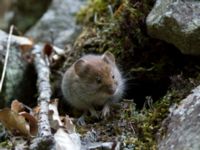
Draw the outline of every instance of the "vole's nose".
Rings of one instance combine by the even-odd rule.
[[[116,89],[114,86],[110,86],[107,88],[107,92],[109,95],[113,95],[115,93]]]

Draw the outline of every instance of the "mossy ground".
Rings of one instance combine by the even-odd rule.
[[[144,107],[140,110],[137,109],[135,104],[132,100],[128,100],[124,99],[119,106],[115,106],[113,109],[110,117],[106,119],[98,120],[94,120],[87,122],[87,125],[82,127],[78,127],[78,132],[84,137],[88,131],[93,130],[97,132],[97,141],[105,141],[103,142],[111,141],[115,141],[117,140],[121,142],[121,147],[122,149],[126,148],[138,150],[157,150],[157,145],[156,141],[158,136],[160,137],[164,135],[166,130],[162,123],[169,113],[169,109],[173,104],[177,104],[190,93],[191,89],[198,85],[200,82],[200,76],[196,77],[196,79],[187,79],[181,75],[171,77],[171,86],[167,92],[167,94],[153,104],[151,97],[147,97]]]
[[[113,110],[113,117],[107,118],[109,119],[89,123],[86,127],[79,128],[79,132],[83,134],[92,129],[98,130],[99,136],[99,141],[111,141],[116,140],[116,138],[122,142],[122,148],[144,150],[148,149],[152,150],[156,149],[156,137],[165,134],[165,130],[161,125],[163,120],[165,119],[169,112],[169,107],[177,103],[187,96],[191,90],[193,88],[199,84],[199,69],[198,65],[200,62],[195,58],[182,55],[177,48],[164,42],[149,37],[146,30],[145,18],[153,6],[153,1],[143,0],[119,0],[115,1],[97,0],[89,0],[88,5],[77,14],[77,20],[85,26],[82,33],[76,41],[73,48],[83,53],[101,53],[107,50],[111,51],[115,55],[118,62],[121,65],[127,79],[128,90],[126,92],[126,97],[133,100],[129,101],[125,100],[120,103],[120,108]],[[139,109],[135,106],[144,106]]]

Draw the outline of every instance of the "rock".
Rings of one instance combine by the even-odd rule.
[[[188,97],[181,101],[181,103],[176,107],[171,108],[169,116],[164,120],[163,124],[161,129],[165,129],[161,137],[161,132],[158,141],[158,149],[161,150],[199,150],[200,148],[200,127],[199,129],[200,123],[200,85],[193,90],[193,93],[188,96]]]
[[[157,0],[154,7],[148,16],[146,20],[148,32],[150,36],[163,40],[176,46],[183,54],[198,55],[200,54],[200,37],[199,39],[200,31],[200,1],[192,0]]]
[[[1,0],[0,3],[0,29],[4,29],[3,30],[7,29],[7,28],[9,24],[9,22],[13,15],[13,12],[9,10],[12,2],[10,1],[12,0]]]
[[[74,0],[76,1],[68,0],[53,0],[51,5],[49,9],[48,10],[38,22],[37,24],[28,31],[26,35],[27,35],[40,42],[47,42],[52,43],[57,46],[62,48],[68,43],[73,41],[75,37],[79,34],[80,28],[76,23],[75,16],[75,14],[80,8],[84,3],[84,1],[82,0]]]
[[[3,90],[0,94],[0,107],[3,107],[8,104],[14,99],[18,99],[19,101],[23,101],[32,100],[35,90],[36,79],[34,75],[34,70],[25,59],[22,59],[22,54],[20,50],[20,45],[19,41],[16,40],[17,36],[12,36],[11,40],[10,51],[8,59],[8,62],[3,86]],[[6,48],[8,36],[6,33],[0,30],[0,72],[2,73],[6,52]],[[29,41],[28,39],[24,38],[25,40]]]
[[[18,31],[22,32],[20,33],[24,33],[28,30],[34,25],[36,24],[36,23],[42,16],[47,10],[48,9],[50,4],[51,4],[52,0],[39,1],[35,0],[23,1],[25,0],[7,0],[12,2],[11,5],[10,11],[14,14],[13,15],[10,21],[9,20],[9,25],[14,24]]]

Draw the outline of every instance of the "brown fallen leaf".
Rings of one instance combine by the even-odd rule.
[[[11,104],[11,110],[17,113],[22,112],[24,109],[24,105],[20,102],[17,100],[13,100]]]
[[[20,45],[28,45],[33,46],[34,42],[33,39],[25,37],[12,35],[12,40],[16,43]]]
[[[24,44],[19,46],[22,53],[22,54],[26,53],[30,53],[33,46],[33,45]]]
[[[36,136],[38,131],[38,126],[36,118],[30,114],[26,112],[22,112],[18,114],[22,116],[28,121],[28,123],[30,127],[30,133],[32,136]]]
[[[49,57],[52,53],[53,52],[53,48],[50,44],[46,43],[43,49],[43,53]]]
[[[5,127],[11,131],[13,133],[17,132],[18,133],[22,135],[27,136],[29,137],[30,135],[29,130],[29,126],[24,117],[13,111],[9,108],[5,108],[1,110],[0,111],[0,120],[4,126]]]
[[[13,36],[13,40],[17,41],[15,42],[19,44],[19,46],[22,56],[22,58],[28,62],[28,63],[32,63],[33,61],[33,60],[32,50],[34,43],[33,39],[24,37],[17,36]]]
[[[38,106],[34,107],[32,110],[32,114],[36,119],[37,121],[39,117],[40,107]]]

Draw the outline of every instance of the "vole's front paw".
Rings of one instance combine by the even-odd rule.
[[[85,126],[86,125],[85,121],[85,118],[84,113],[82,116],[78,118],[76,124],[77,122],[77,125],[81,126]]]
[[[105,105],[102,110],[101,114],[101,118],[105,118],[109,116],[110,116],[110,109],[109,105]]]
[[[97,112],[94,108],[89,109],[90,112],[92,117],[94,117],[98,119],[99,119],[99,116]]]

